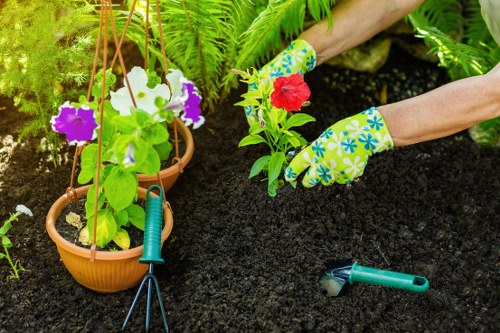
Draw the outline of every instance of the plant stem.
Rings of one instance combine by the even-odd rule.
[[[7,247],[3,246],[6,257],[13,270],[14,274],[14,275],[9,276],[9,278],[19,278],[18,270],[10,257]]]

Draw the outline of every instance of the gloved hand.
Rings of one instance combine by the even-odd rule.
[[[299,72],[303,75],[314,68],[316,64],[316,53],[312,46],[306,41],[301,39],[297,39],[290,44],[287,48],[259,70],[260,73],[270,77],[270,79],[274,81],[277,77],[284,76],[288,76]],[[257,110],[251,106],[245,106],[245,111],[247,119],[250,125],[258,121]],[[258,88],[254,85],[249,85],[248,91],[253,91]]]
[[[323,132],[320,137],[296,156],[290,163],[285,172],[285,179],[290,182],[296,180],[301,173],[309,167],[301,183],[306,187],[312,187],[320,183],[324,185],[331,185],[335,183],[347,184],[363,174],[366,165],[370,156],[374,154],[393,147],[393,142],[383,117],[376,108],[373,107],[353,116],[342,120],[336,123]]]

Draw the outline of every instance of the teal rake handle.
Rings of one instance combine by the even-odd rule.
[[[146,263],[163,264],[164,262],[161,256],[161,239],[163,211],[163,191],[161,187],[157,185],[153,185],[148,188],[146,196],[146,219],[144,233],[144,245],[143,254],[139,261],[141,263]],[[160,192],[158,197],[150,196],[150,192],[154,189],[156,189]]]
[[[412,275],[404,273],[378,269],[362,266],[355,262],[351,269],[351,273],[349,277],[349,282],[351,285],[357,282],[379,285],[402,289],[418,293],[426,293],[429,287],[429,282],[425,277]]]

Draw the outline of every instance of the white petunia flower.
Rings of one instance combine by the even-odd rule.
[[[170,100],[170,90],[166,84],[159,84],[154,88],[152,89],[147,86],[148,78],[146,71],[142,68],[135,66],[127,75],[128,81],[138,109],[142,110],[151,114],[157,113],[158,108],[155,104],[155,100],[157,97],[161,97],[166,100]],[[126,80],[124,86],[115,92],[110,92],[111,105],[122,115],[131,115],[130,108],[134,106],[127,85]]]
[[[16,206],[16,211],[20,213],[23,213],[27,215],[32,217],[33,215],[32,211],[27,207],[24,205],[21,204]]]

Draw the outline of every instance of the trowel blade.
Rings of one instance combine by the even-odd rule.
[[[340,293],[344,285],[348,282],[352,267],[352,259],[341,259],[330,262],[329,267],[321,277],[320,276],[319,283],[326,289],[328,296],[338,296]]]

